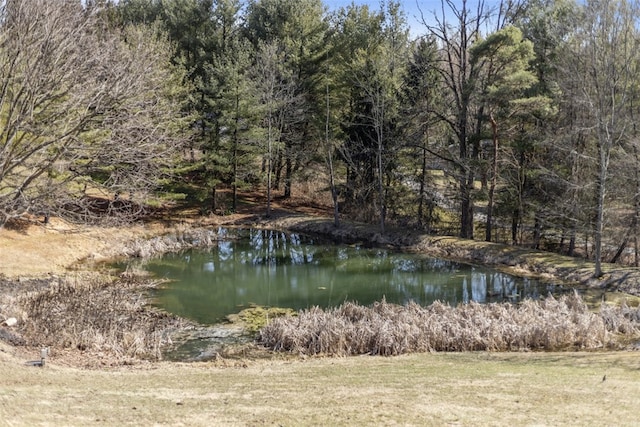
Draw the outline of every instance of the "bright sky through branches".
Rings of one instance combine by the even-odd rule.
[[[425,33],[425,31],[421,16],[429,23],[433,22],[434,11],[440,16],[442,9],[441,0],[408,0],[406,1],[400,1],[401,6],[405,14],[412,36],[418,36]],[[332,11],[336,10],[342,7],[347,7],[353,3],[357,5],[368,5],[371,11],[376,11],[380,9],[381,0],[323,0],[323,3]],[[500,4],[500,0],[485,0],[486,7],[493,7],[497,8]],[[477,6],[477,1],[469,0],[467,7],[473,11]],[[453,1],[459,7],[462,1]],[[445,5],[445,12],[449,7]]]

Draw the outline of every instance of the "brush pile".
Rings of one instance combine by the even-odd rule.
[[[160,359],[162,346],[168,341],[168,333],[181,326],[181,321],[165,313],[148,308],[144,296],[145,288],[153,285],[128,278],[122,278],[114,282],[97,279],[74,283],[62,281],[44,290],[23,295],[20,302],[25,318],[19,329],[26,345],[73,349],[102,354],[111,359],[122,361],[137,359]]]
[[[600,313],[593,313],[577,293],[557,299],[550,296],[543,300],[526,300],[518,305],[507,303],[480,304],[473,302],[455,307],[436,302],[425,308],[413,303],[402,306],[388,303],[384,300],[367,307],[348,302],[336,308],[324,310],[317,307],[302,311],[295,317],[284,317],[275,319],[260,331],[257,339],[260,344],[277,351],[286,351],[308,355],[321,354],[340,356],[368,354],[385,356],[416,352],[445,351],[511,351],[534,350],[581,350],[618,347],[620,335],[631,337],[640,335],[640,308],[604,306]]]

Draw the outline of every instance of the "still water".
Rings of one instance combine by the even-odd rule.
[[[538,298],[554,291],[554,286],[531,279],[514,277],[492,269],[394,251],[328,243],[300,234],[254,229],[250,230],[225,230],[231,240],[218,242],[213,248],[168,254],[160,258],[145,261],[144,268],[158,277],[169,279],[168,284],[155,292],[155,304],[172,313],[206,324],[214,324],[224,320],[225,316],[235,313],[253,304],[301,309],[313,306],[329,307],[352,301],[365,305],[386,298],[387,302],[402,304],[413,301],[424,306],[438,300],[454,305],[471,301],[486,302],[521,299],[525,297]]]

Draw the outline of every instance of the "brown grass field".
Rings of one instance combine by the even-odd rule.
[[[279,353],[263,359],[237,357],[201,363],[135,362],[126,365],[101,363],[101,353],[79,354],[78,350],[53,349],[44,368],[27,366],[25,362],[39,358],[39,349],[30,347],[14,347],[0,340],[0,426],[168,425],[173,426],[237,425],[242,426],[277,425],[289,426],[310,425],[464,425],[538,425],[638,425],[640,401],[640,351],[544,352],[492,352],[422,353],[389,357],[374,356],[326,357]],[[20,229],[0,230],[0,274],[10,278],[64,276],[83,277],[81,261],[102,259],[116,253],[131,239],[153,235],[159,226],[141,226],[113,229],[79,227],[56,222],[46,229],[35,224]],[[86,363],[89,356],[96,363]]]
[[[469,426],[486,425],[503,426],[526,425],[594,425],[637,426],[640,389],[640,355],[636,352],[552,353],[432,353],[393,357],[302,358],[187,364],[165,363],[101,370],[86,370],[57,365],[54,357],[45,368],[28,367],[0,350],[0,425],[13,426],[161,425],[180,426],[236,425],[241,426],[277,425],[288,426],[312,425],[335,426],[364,425]]]

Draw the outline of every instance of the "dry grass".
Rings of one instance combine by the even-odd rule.
[[[191,227],[177,226],[169,233],[149,238],[138,238],[132,241],[121,251],[121,255],[129,257],[147,258],[171,252],[175,252],[191,248],[211,247],[216,241],[233,239],[232,237],[213,229]]]
[[[403,306],[379,302],[368,308],[352,303],[346,303],[334,309],[323,310],[317,307],[301,311],[297,317],[286,317],[275,319],[261,330],[257,341],[271,349],[310,355],[321,354],[344,356],[364,354],[381,355],[398,355],[407,353],[437,351],[462,351],[579,350],[617,347],[619,335],[623,334],[627,337],[640,335],[640,309],[607,307],[598,314],[591,312],[580,296],[574,294],[556,299],[551,297],[538,301],[528,299],[518,305],[506,303],[480,304],[474,302],[453,307],[437,302],[425,308],[413,303]]]
[[[75,282],[62,281],[44,290],[28,293],[18,298],[16,303],[21,307],[22,313],[18,331],[27,346],[48,346],[58,349],[75,349],[92,354],[100,354],[120,363],[135,359],[160,359],[162,346],[168,341],[168,332],[181,326],[181,321],[165,313],[145,307],[146,301],[143,295],[146,287],[153,286],[151,282],[143,282],[122,278],[114,282],[97,279]]]
[[[391,358],[372,357],[320,358],[256,361],[224,366],[219,362],[191,364],[159,363],[147,369],[136,367],[96,370],[61,367],[53,356],[45,369],[29,367],[5,354],[0,344],[0,426],[84,426],[88,425],[129,426],[370,426],[380,425],[427,426],[522,426],[526,425],[551,426],[599,425],[622,426],[637,425],[640,388],[640,359],[637,352],[527,353],[438,353],[409,355]]]

